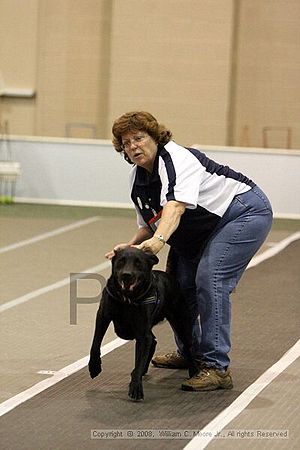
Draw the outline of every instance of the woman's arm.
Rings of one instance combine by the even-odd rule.
[[[133,237],[128,243],[128,245],[133,245],[142,243],[145,240],[149,238],[153,235],[153,233],[150,228],[146,226],[146,227],[139,228],[137,232]]]
[[[177,228],[180,222],[181,217],[185,210],[185,204],[181,202],[173,201],[169,201],[163,208],[161,218],[157,229],[154,235],[149,239],[147,239],[140,243],[137,247],[145,251],[150,251],[155,254],[156,254],[161,250],[164,245],[163,239],[166,242]],[[159,240],[158,236],[163,236]]]
[[[162,236],[164,241],[167,241],[172,234],[177,228],[180,222],[181,217],[185,210],[185,203],[174,201],[169,201],[164,207],[162,211],[162,215],[157,229],[154,235],[148,227],[139,228],[136,234],[126,243],[116,245],[113,249],[104,256],[110,260],[114,255],[115,251],[133,245],[145,251],[149,251],[156,254],[163,248],[164,244],[165,243],[156,236]]]

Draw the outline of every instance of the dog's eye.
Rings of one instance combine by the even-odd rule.
[[[120,268],[124,266],[125,262],[125,258],[119,258],[116,262],[116,264],[115,262],[116,267]]]
[[[141,261],[139,260],[141,259],[136,258],[134,262],[134,265],[138,270],[142,270],[143,269],[143,265]]]

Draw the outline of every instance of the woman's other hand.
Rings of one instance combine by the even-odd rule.
[[[120,243],[122,244],[117,244],[113,249],[105,254],[105,257],[110,260],[112,259],[115,254],[116,251],[124,249],[130,246],[130,244],[126,243]]]

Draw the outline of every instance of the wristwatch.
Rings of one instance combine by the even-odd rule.
[[[158,234],[160,235],[155,235],[155,236],[158,240],[164,244],[166,244],[166,242],[163,236],[164,235]]]

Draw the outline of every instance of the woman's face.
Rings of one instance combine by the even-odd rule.
[[[151,173],[153,169],[153,166],[157,151],[157,145],[153,138],[146,132],[142,131],[134,131],[126,133],[122,136],[122,142],[124,151],[133,163],[144,168]]]

